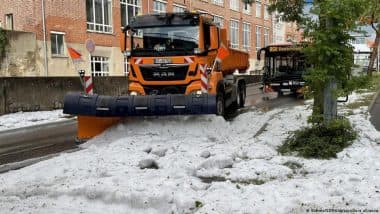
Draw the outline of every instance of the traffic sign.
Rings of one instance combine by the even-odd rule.
[[[86,42],[86,48],[90,53],[90,54],[94,52],[95,50],[95,42],[91,39],[87,39]]]

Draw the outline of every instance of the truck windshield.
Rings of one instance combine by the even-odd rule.
[[[189,55],[194,53],[194,48],[198,48],[199,38],[199,26],[166,26],[162,27],[136,28],[136,34],[132,38],[132,56],[159,56],[182,55]]]

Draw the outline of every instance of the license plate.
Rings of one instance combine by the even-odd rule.
[[[292,81],[292,84],[295,85],[300,85],[300,82],[298,81]]]
[[[154,63],[157,64],[168,64],[172,63],[172,60],[169,58],[156,58],[155,60],[154,58]]]

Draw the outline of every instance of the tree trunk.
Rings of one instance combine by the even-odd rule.
[[[314,100],[312,116],[312,123],[321,123],[323,119],[324,107],[324,98],[323,83],[318,83],[318,85],[315,85],[314,91],[313,96],[314,94]]]
[[[378,49],[380,41],[380,33],[376,33],[376,37],[374,45],[372,52],[370,56],[370,59],[368,67],[367,74],[370,76],[372,76],[372,70],[374,66],[374,63],[377,58],[378,53]]]

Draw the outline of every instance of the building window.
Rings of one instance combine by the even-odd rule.
[[[260,1],[256,1],[256,17],[261,18],[261,7],[262,9],[261,2]]]
[[[264,18],[265,20],[269,20],[270,15],[269,17],[268,5],[265,5],[264,12]]]
[[[110,0],[86,0],[87,25],[87,29],[90,31],[101,32],[112,33],[112,1]]]
[[[51,54],[57,56],[61,56],[65,54],[64,47],[64,33],[60,32],[52,32],[50,33],[51,37]]]
[[[233,48],[237,49],[239,46],[239,28],[238,24],[239,25],[238,21],[232,20],[230,22],[230,34],[231,48]]]
[[[230,0],[230,9],[237,11],[239,11],[239,1],[241,0]]]
[[[91,56],[91,71],[93,76],[109,76],[109,59],[108,57],[96,56]]]
[[[136,16],[141,13],[141,1],[139,0],[120,0],[121,12],[121,25],[124,26],[128,25],[129,24],[132,17],[135,16]]]
[[[261,28],[260,26],[256,26],[256,50],[258,51],[261,47]]]
[[[251,24],[247,23],[243,23],[243,49],[247,50],[248,51],[250,50],[251,42]]]
[[[166,12],[166,8],[167,2],[154,0],[153,3],[153,13],[164,13]]]
[[[224,4],[224,0],[212,0],[212,3],[218,5],[223,6]]]
[[[180,12],[184,12],[186,9],[186,7],[181,5],[174,4],[173,7],[173,12],[180,13]]]
[[[13,20],[13,14],[6,14],[5,19],[5,28],[9,30],[13,30],[14,29]]]
[[[213,21],[221,27],[225,26],[224,25],[224,18],[222,16],[214,15],[213,17]]]
[[[243,13],[250,15],[251,13],[251,5],[247,4],[249,3],[244,3],[243,9]]]
[[[268,28],[264,28],[264,47],[268,46],[269,44],[269,29]]]

